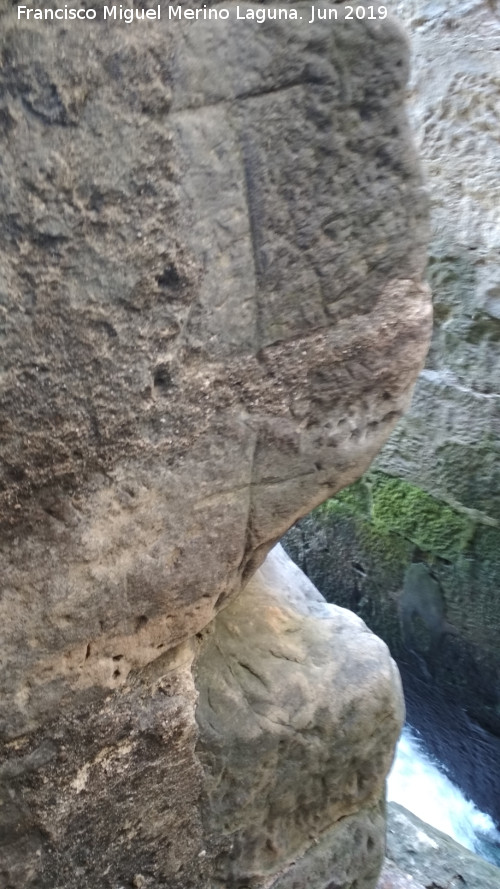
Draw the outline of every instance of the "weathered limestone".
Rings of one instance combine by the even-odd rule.
[[[207,801],[204,820],[223,840],[217,871],[221,885],[258,885],[283,869],[284,873],[271,884],[278,889],[309,883],[319,889],[333,885],[373,886],[384,852],[384,823],[379,803],[405,713],[398,675],[385,645],[351,612],[329,605],[278,545],[239,597],[211,623],[197,665],[199,753],[206,775]]]
[[[311,578],[328,599],[353,608],[387,641],[402,670],[411,718],[424,730],[436,754],[452,768],[458,781],[500,821],[500,664],[498,640],[500,636],[500,339],[499,302],[500,200],[497,110],[500,99],[500,22],[498,4],[481,0],[440,2],[404,1],[397,7],[410,32],[413,55],[410,112],[423,162],[431,209],[430,279],[435,311],[434,335],[426,366],[417,383],[412,404],[374,464],[379,473],[367,477],[361,487],[330,516],[327,528],[302,526],[303,540],[296,540]]]
[[[446,605],[440,642],[440,668],[431,654],[429,668],[440,691],[454,699],[469,721],[469,728],[483,747],[486,729],[498,737],[489,757],[497,762],[500,732],[500,663],[498,641],[500,633],[500,272],[500,198],[497,112],[500,93],[500,20],[498,3],[453,1],[449,3],[402,2],[397,8],[410,31],[413,50],[413,74],[411,112],[430,192],[432,229],[429,272],[435,310],[434,334],[427,365],[418,382],[411,409],[380,456],[378,467],[420,486],[456,511],[469,525],[469,535],[449,566],[438,561],[429,568]],[[499,801],[500,775],[485,764],[483,783],[489,785],[490,799]],[[477,746],[463,772],[473,772],[477,757]],[[439,753],[461,748],[446,741]],[[496,818],[500,820],[500,804],[493,804]],[[415,651],[426,660],[421,644]],[[467,789],[473,793],[476,774]]]
[[[402,107],[407,70],[405,41],[396,23],[355,22],[338,29],[279,22],[253,29],[222,22],[154,23],[137,28],[20,24],[6,7],[0,20],[1,145],[0,188],[2,364],[0,369],[1,451],[0,740],[1,744],[0,885],[25,889],[71,889],[126,886],[213,887],[219,865],[230,867],[223,829],[203,820],[213,801],[205,734],[198,736],[193,665],[198,657],[210,659],[211,630],[205,642],[197,638],[251,577],[277,539],[298,517],[361,474],[407,406],[426,349],[430,318],[428,291],[419,280],[424,261],[426,205]],[[373,855],[345,863],[319,838],[314,872],[357,871],[361,886],[374,886],[382,818],[378,806],[394,733],[374,707],[371,743],[378,752],[364,790],[352,791],[325,789],[321,829],[348,832],[341,845],[374,831]],[[308,872],[308,836],[298,823],[284,852],[246,847],[234,872],[253,872],[251,887],[264,885],[258,866],[282,889]],[[288,867],[296,856],[297,878],[273,872],[273,854]],[[237,825],[248,847],[253,829],[250,815]],[[374,643],[363,631],[362,665]],[[212,677],[198,671],[199,682],[219,682],[225,668]],[[260,750],[248,748],[249,762],[259,763]],[[222,738],[218,761],[231,758]],[[347,676],[336,680],[346,696]]]
[[[129,669],[150,661],[159,645],[172,646],[202,628],[296,517],[357,475],[369,462],[408,402],[415,370],[424,355],[429,314],[427,294],[417,280],[423,260],[423,203],[401,108],[406,50],[395,25],[288,31],[286,21],[266,31],[246,50],[247,32],[215,23],[128,32],[127,42],[115,28],[81,32],[3,22],[5,104],[3,168],[4,292],[3,455],[5,659],[12,660],[4,701],[7,734],[24,732],[48,714],[44,686],[49,682],[54,713],[72,688],[121,687]],[[218,73],[222,63],[235,74],[221,82]],[[286,61],[274,48],[287,39]],[[125,654],[117,677],[112,657]]]
[[[485,0],[439,3],[414,0],[398,4],[398,11],[410,31],[413,57],[410,111],[429,187],[432,227],[429,272],[435,310],[434,335],[425,370],[418,382],[412,407],[381,455],[378,465],[386,471],[418,484],[434,495],[460,507],[472,510],[497,526],[500,520],[500,275],[498,256],[500,245],[500,185],[498,179],[499,154],[496,121],[500,83],[500,19],[496,5]]]

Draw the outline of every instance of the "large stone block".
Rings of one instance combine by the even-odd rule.
[[[398,673],[385,645],[352,612],[328,604],[278,545],[236,600],[220,613],[208,630],[196,665],[199,737],[197,750],[206,775],[207,801],[203,810],[205,822],[224,842],[215,868],[220,887],[269,885],[281,889],[309,883],[320,889],[331,885],[371,887],[380,867],[384,849],[384,817],[380,806],[393,749],[405,715]],[[283,871],[275,882],[269,878]]]
[[[408,404],[414,380],[425,356],[430,321],[429,292],[421,282],[426,235],[426,203],[403,109],[408,47],[395,21],[308,25],[282,19],[256,27],[230,19],[126,24],[20,22],[11,6],[3,5],[0,22],[0,190],[2,359],[0,368],[1,452],[0,740],[4,765],[0,819],[4,829],[0,879],[8,886],[56,889],[134,884],[185,889],[213,884],[200,813],[206,791],[196,743],[192,665],[198,634],[238,594],[276,541],[295,519],[362,473]]]

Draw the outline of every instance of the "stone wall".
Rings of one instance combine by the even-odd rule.
[[[401,421],[364,481],[301,528],[290,548],[327,598],[353,608],[388,642],[402,669],[410,717],[425,733],[436,754],[452,768],[464,787],[500,820],[498,759],[500,730],[500,594],[500,314],[500,198],[498,172],[497,108],[500,101],[500,14],[495,2],[440,3],[404,2],[397,7],[411,34],[413,67],[408,103],[422,158],[431,211],[431,240],[428,273],[434,300],[434,333],[426,365],[418,381],[410,410]]]
[[[485,2],[400,3],[397,10],[407,25],[412,40],[413,70],[410,97],[410,113],[422,158],[430,201],[432,229],[428,273],[434,304],[434,334],[426,366],[418,382],[410,412],[398,427],[376,464],[383,470],[417,485],[463,512],[469,511],[484,526],[498,528],[500,521],[500,272],[498,262],[500,246],[500,194],[496,113],[500,91],[500,17],[496,3]]]

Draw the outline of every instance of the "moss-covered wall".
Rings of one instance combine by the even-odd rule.
[[[376,633],[386,641],[398,662],[434,687],[441,689],[483,727],[500,735],[500,528],[485,524],[474,515],[456,510],[413,485],[380,472],[370,472],[358,482],[321,506],[295,526],[286,536],[284,544],[290,554],[304,569],[328,600],[356,611]]]
[[[466,549],[474,534],[475,524],[468,515],[460,513],[439,501],[419,488],[401,479],[392,477],[380,472],[375,472],[368,475],[318,508],[317,515],[328,516],[339,514],[357,516],[369,521],[380,535],[395,534],[411,542],[430,555],[448,559],[455,558]]]

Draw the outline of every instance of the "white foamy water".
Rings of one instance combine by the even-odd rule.
[[[452,783],[446,775],[442,766],[430,758],[410,729],[405,727],[398,745],[395,762],[388,778],[388,799],[402,805],[427,823],[447,834],[467,848],[498,866],[500,862],[500,833],[489,816],[481,811],[470,801],[465,798],[457,786]]]

